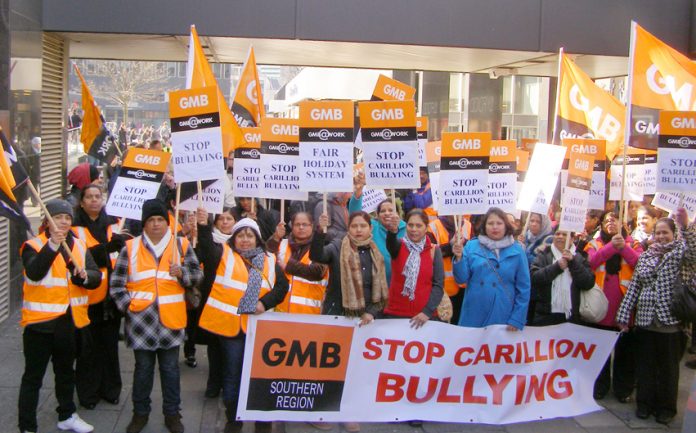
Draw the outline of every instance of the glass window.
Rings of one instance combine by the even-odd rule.
[[[515,76],[513,80],[514,92],[514,114],[529,114],[538,115],[539,109],[539,94],[540,78],[536,77]]]

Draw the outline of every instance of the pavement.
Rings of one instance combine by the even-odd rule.
[[[608,396],[600,402],[606,409],[581,416],[523,423],[503,425],[440,423],[425,422],[421,428],[415,428],[403,423],[362,423],[362,433],[453,433],[460,432],[483,433],[631,433],[681,433],[689,389],[696,378],[696,371],[682,367],[680,379],[679,400],[679,413],[668,427],[656,423],[654,419],[642,420],[635,417],[635,403],[623,404]],[[182,354],[180,362],[183,422],[188,433],[221,433],[226,422],[221,399],[205,399],[204,394],[207,372],[206,347],[198,346],[198,368],[190,368],[184,364]],[[19,316],[16,312],[0,325],[0,404],[7,410],[0,410],[0,433],[17,431],[17,398],[24,365],[22,350],[22,331],[18,323]],[[132,352],[121,343],[120,356],[123,384],[121,402],[115,406],[101,401],[93,411],[78,407],[80,416],[95,427],[96,433],[123,433],[130,420],[132,412],[131,394],[134,360]],[[49,366],[41,393],[38,413],[39,433],[58,432],[55,396],[52,371]],[[151,398],[153,410],[148,424],[142,433],[166,433],[161,412],[161,392],[157,376]],[[320,431],[304,423],[286,423],[286,433],[320,433]],[[245,423],[244,433],[253,432],[253,423]],[[336,425],[333,432],[338,433],[340,429]],[[685,360],[694,356],[686,355]]]

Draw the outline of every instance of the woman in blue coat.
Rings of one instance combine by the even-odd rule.
[[[512,225],[508,222],[505,212],[498,208],[490,208],[481,221],[480,236],[466,243],[465,248],[459,243],[453,246],[454,259],[453,264],[454,278],[458,284],[467,284],[458,325],[468,327],[483,327],[495,324],[507,325],[508,330],[521,330],[525,325],[530,293],[530,278],[528,262],[525,252],[521,245],[514,240]]]

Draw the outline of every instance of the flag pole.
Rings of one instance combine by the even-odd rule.
[[[45,205],[38,192],[34,186],[30,179],[27,179],[27,184],[32,194],[39,204],[41,208],[44,213],[47,220],[51,226],[51,229],[57,232],[58,228],[55,222],[52,217],[49,213]],[[61,245],[68,255],[71,261],[77,266],[77,261],[72,252],[64,240]]]
[[[323,194],[323,214],[328,216],[328,194],[329,193],[325,192]],[[327,228],[328,227],[324,228],[324,233],[327,233]]]
[[[203,208],[203,196],[202,198],[203,192],[202,183],[199,179],[197,182],[198,208]],[[192,243],[194,248],[196,247],[197,243],[197,231],[193,238]]]
[[[181,192],[181,183],[177,183],[176,188],[175,216],[173,226],[172,228],[173,232],[174,246],[172,249],[172,264],[176,264],[179,260],[178,255],[178,241],[177,236],[178,238],[177,228],[179,213],[180,200]]]
[[[635,21],[631,21],[630,47],[629,56],[628,86],[628,95],[626,107],[626,118],[625,135],[622,154],[623,155],[622,174],[622,182],[620,199],[619,218],[619,224],[623,225],[624,204],[625,184],[625,177],[627,148],[630,142],[631,131],[632,101],[633,73],[635,58],[636,27],[637,23]]]
[[[280,222],[285,222],[284,217],[285,219],[285,199],[281,199],[280,204]]]

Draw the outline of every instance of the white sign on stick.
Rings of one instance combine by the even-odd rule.
[[[517,209],[535,213],[546,214],[551,203],[561,169],[563,161],[566,151],[565,147],[544,143],[536,143],[520,194],[519,193]]]

